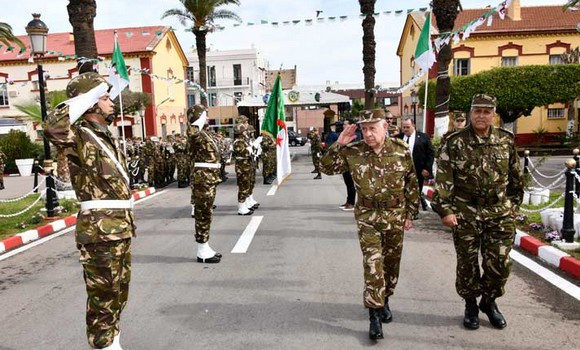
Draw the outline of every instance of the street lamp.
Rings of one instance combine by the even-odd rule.
[[[144,142],[146,137],[146,133],[145,128],[146,128],[145,121],[145,117],[146,107],[147,106],[143,105],[139,108],[139,114],[141,119],[142,137],[143,142]]]
[[[411,90],[411,100],[413,108],[413,122],[416,127],[416,106],[418,102],[418,98],[417,94],[415,90]]]
[[[40,100],[42,120],[44,122],[47,117],[45,89],[42,61],[43,56],[46,54],[46,43],[48,28],[44,22],[40,20],[41,14],[33,13],[33,20],[29,22],[25,29],[29,37],[31,46],[31,54],[37,62],[38,85],[40,96]],[[46,196],[46,201],[47,217],[51,218],[54,217],[54,209],[58,204],[56,194],[54,178],[52,177],[53,167],[50,151],[50,146],[46,136],[43,136],[44,152],[44,169],[47,174],[46,185],[47,189]]]

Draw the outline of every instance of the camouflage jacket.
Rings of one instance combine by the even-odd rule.
[[[437,162],[436,189],[433,199],[433,209],[442,217],[452,214],[472,214],[484,217],[501,217],[509,215],[521,204],[523,196],[523,178],[520,168],[519,160],[515,147],[513,134],[503,129],[492,126],[488,137],[483,138],[476,135],[471,125],[450,135],[442,147]]]
[[[320,135],[316,134],[312,134],[310,141],[311,143],[311,152],[316,153],[321,152],[322,150],[322,141]]]
[[[0,168],[3,168],[5,166],[6,162],[6,160],[7,160],[5,155],[1,150],[0,153]]]
[[[236,162],[236,168],[242,169],[242,167],[247,168],[251,165],[252,161],[252,154],[250,151],[250,144],[247,138],[240,135],[234,140],[233,147],[233,156]]]
[[[351,143],[345,146],[341,146],[337,143],[331,146],[328,151],[322,158],[320,163],[322,172],[328,175],[340,174],[349,171],[352,176],[359,201],[355,204],[355,216],[357,220],[370,222],[391,221],[393,217],[389,212],[394,211],[400,219],[411,219],[418,213],[419,195],[419,190],[412,157],[408,150],[408,146],[403,140],[386,138],[382,150],[377,154],[363,141]],[[378,203],[399,203],[395,205],[389,206],[388,210],[380,209],[373,209],[360,204],[363,199]]]
[[[155,144],[152,142],[146,142],[142,149],[142,156],[144,160],[147,165],[150,165],[155,163],[155,159],[156,149]]]
[[[188,125],[188,136],[190,140],[190,157],[192,164],[193,183],[219,184],[221,181],[221,172],[220,168],[212,168],[194,167],[194,163],[220,163],[221,159],[220,154],[220,150],[213,137],[204,129],[200,130],[197,126]]]
[[[116,157],[123,168],[127,173],[125,158],[117,141],[111,134],[106,126],[83,119],[71,126],[68,114],[68,106],[56,110],[49,115],[43,127],[47,139],[64,152],[68,160],[72,184],[79,201],[104,200],[132,200],[132,193],[128,184],[114,162],[85,129],[91,130]],[[92,209],[79,211],[77,219],[76,236],[77,243],[82,244],[119,240],[132,237],[135,231],[135,220],[133,210],[127,209]]]
[[[276,143],[273,137],[265,134],[264,133],[261,145],[263,152],[266,153],[271,152],[276,150]]]

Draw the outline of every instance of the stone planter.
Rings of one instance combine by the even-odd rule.
[[[19,172],[21,176],[31,176],[34,163],[34,159],[30,158],[28,159],[16,159],[15,162],[17,166]]]

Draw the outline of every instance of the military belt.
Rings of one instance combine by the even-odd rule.
[[[133,209],[133,200],[91,200],[89,201],[82,201],[80,204],[80,210],[103,209]]]
[[[386,209],[399,207],[405,202],[400,198],[395,198],[388,200],[384,200],[378,201],[372,200],[365,198],[359,197],[358,200],[358,205],[368,208],[377,209]]]
[[[219,163],[201,163],[196,162],[195,164],[194,162],[194,167],[197,168],[221,168],[221,164]]]
[[[486,206],[498,204],[501,201],[497,194],[485,196],[467,192],[460,190],[454,190],[454,195],[466,201],[474,206]]]

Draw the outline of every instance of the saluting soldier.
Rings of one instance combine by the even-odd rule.
[[[135,231],[132,195],[124,156],[118,142],[106,128],[114,121],[113,109],[114,105],[109,96],[108,92],[111,87],[98,73],[88,72],[79,75],[71,80],[67,86],[66,91],[69,98],[80,96],[87,105],[95,104],[80,116],[69,116],[69,105],[62,104],[48,117],[43,129],[48,140],[65,153],[67,157],[73,186],[80,204],[80,210],[77,217],[75,238],[80,254],[80,261],[83,267],[87,294],[86,322],[88,342],[91,347],[97,349],[121,349],[119,341],[119,323],[121,314],[127,304],[131,271],[131,238],[135,235]]]
[[[262,171],[264,184],[272,184],[275,178],[276,168],[276,142],[273,137],[267,134],[263,133],[262,136],[262,159],[263,167]]]
[[[195,238],[198,245],[197,254],[197,261],[201,263],[220,263],[222,255],[214,251],[209,245],[210,233],[210,229],[213,213],[213,204],[215,200],[217,185],[221,182],[220,169],[220,151],[212,136],[207,132],[207,115],[206,108],[202,105],[196,105],[187,110],[188,119],[191,125],[188,126],[188,135],[191,141],[190,159],[193,160],[191,186],[192,189],[193,213],[195,220]]]
[[[524,185],[512,132],[492,126],[495,115],[496,99],[490,95],[478,94],[473,97],[471,107],[471,123],[465,128],[450,135],[442,148],[438,158],[437,184],[433,200],[433,208],[440,216],[444,225],[452,228],[457,259],[456,276],[456,291],[466,302],[463,324],[467,329],[478,329],[479,325],[477,298],[481,296],[479,307],[488,317],[491,324],[500,329],[506,327],[507,323],[497,306],[495,299],[504,295],[504,287],[510,272],[511,262],[509,254],[514,242],[515,228],[513,216],[522,202]],[[482,258],[482,272],[478,260],[480,251]]]
[[[321,179],[320,162],[321,157],[322,153],[322,141],[321,137],[317,128],[313,128],[310,134],[311,152],[314,169],[312,172],[317,174],[313,179]]]
[[[254,211],[253,204],[250,199],[251,189],[252,154],[252,149],[247,136],[248,128],[247,118],[246,120],[244,116],[236,120],[233,148],[233,156],[235,159],[235,170],[237,179],[238,191],[238,215],[252,215]]]
[[[4,170],[6,162],[6,157],[4,153],[0,149],[0,190],[1,190],[5,189],[4,182]]]
[[[364,306],[369,309],[370,328],[368,336],[372,339],[383,339],[382,322],[391,322],[392,314],[389,305],[389,298],[394,292],[398,279],[404,231],[412,228],[412,218],[418,213],[419,190],[413,162],[408,146],[402,139],[386,138],[387,124],[380,110],[366,111],[360,121],[364,141],[352,142],[356,137],[357,124],[346,126],[336,142],[321,159],[321,171],[328,175],[338,175],[348,171],[352,175],[357,194],[357,200],[354,211],[363,258],[365,288],[363,294]]]

